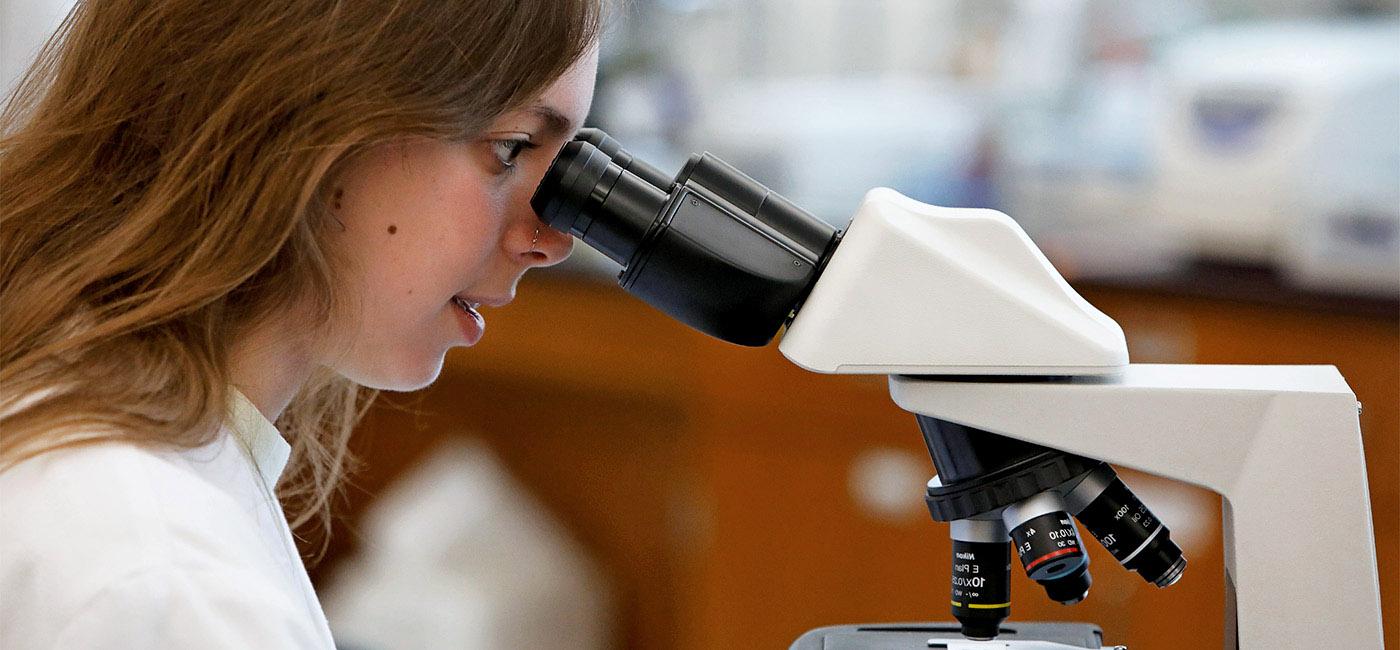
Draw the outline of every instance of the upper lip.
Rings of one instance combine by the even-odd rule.
[[[509,296],[499,297],[481,297],[475,296],[462,292],[453,296],[465,301],[474,308],[483,306],[492,307],[500,307],[510,303],[513,298]]]

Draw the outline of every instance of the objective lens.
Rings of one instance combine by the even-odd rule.
[[[1085,600],[1092,583],[1092,579],[1085,562],[1078,565],[1067,575],[1057,578],[1038,582],[1045,590],[1048,598],[1064,605],[1073,605]]]
[[[1010,615],[1010,550],[1004,525],[999,520],[958,520],[950,523],[953,556],[951,587],[952,614],[960,622],[962,635],[975,640],[990,640],[998,635],[1001,623]]]
[[[1179,580],[1187,563],[1182,551],[1170,538],[1170,531],[1136,496],[1106,463],[1095,469],[1070,493],[1069,502],[1089,502],[1077,513],[1077,518],[1089,531],[1125,568],[1137,572],[1147,581],[1159,587],[1167,587]]]
[[[1028,577],[1042,585],[1051,599],[1066,605],[1082,601],[1086,596],[1092,581],[1087,569],[1090,560],[1084,550],[1072,518],[1064,509],[1064,501],[1054,492],[1044,492],[1006,508],[1003,512],[1003,519],[1010,532],[1010,537]]]

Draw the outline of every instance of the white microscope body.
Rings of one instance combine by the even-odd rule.
[[[1226,646],[1250,649],[1299,648],[1382,648],[1382,631],[1377,566],[1356,397],[1334,366],[1130,365],[1121,328],[1074,292],[1013,220],[996,211],[940,208],[916,202],[885,188],[869,192],[835,252],[781,341],[780,350],[795,364],[820,373],[889,374],[891,397],[902,409],[1050,448],[1204,486],[1222,495],[1227,604]]]
[[[1010,614],[1010,549],[1049,599],[1069,605],[1085,598],[1092,582],[1076,519],[1121,565],[1160,587],[1180,578],[1187,561],[1166,527],[1113,472],[1110,462],[1205,486],[1223,495],[1229,645],[1261,650],[1287,647],[1378,648],[1382,645],[1378,579],[1356,399],[1334,367],[1130,365],[1122,329],[1075,293],[1014,221],[997,211],[935,208],[882,188],[870,191],[844,234],[711,154],[695,154],[674,177],[638,160],[605,132],[586,128],[556,156],[530,203],[545,224],[578,238],[620,264],[619,286],[683,323],[730,343],[762,347],[787,326],[779,348],[792,362],[815,372],[889,375],[893,401],[914,414],[939,474],[928,486],[926,500],[934,520],[948,521],[953,553],[950,607],[958,625],[862,626],[813,630],[797,640],[793,648],[969,647],[1038,650],[1102,647],[1101,631],[1086,624],[1001,626]]]

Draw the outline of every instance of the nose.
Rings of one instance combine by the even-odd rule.
[[[529,217],[528,227],[525,234],[526,242],[522,256],[526,265],[530,267],[547,267],[563,262],[572,252],[574,239],[571,235],[554,229],[535,216],[534,211],[527,206]]]
[[[512,208],[526,224],[525,234],[526,245],[522,254],[523,262],[526,267],[545,267],[555,265],[567,259],[573,248],[574,237],[566,232],[554,229],[537,214],[531,203],[531,199],[550,166],[538,169],[527,186],[530,190],[521,192]]]

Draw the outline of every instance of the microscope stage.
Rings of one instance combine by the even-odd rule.
[[[907,650],[922,649],[959,650],[1101,650],[1113,648],[1126,650],[1124,646],[1103,646],[1101,628],[1087,623],[1015,623],[1003,625],[999,636],[993,641],[974,641],[961,636],[958,623],[896,623],[823,627],[808,632],[794,642],[789,650]]]

